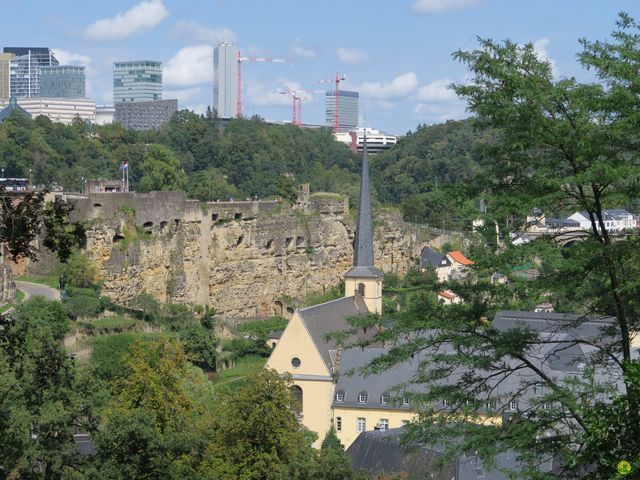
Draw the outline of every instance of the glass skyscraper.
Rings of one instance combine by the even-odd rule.
[[[222,118],[228,118],[235,117],[237,113],[238,91],[238,48],[231,43],[221,42],[214,50],[214,106],[217,111],[218,116]]]
[[[66,98],[85,98],[86,94],[85,87],[85,67],[64,65],[66,66],[53,66],[40,68],[40,97]]]
[[[347,132],[355,129],[358,125],[358,116],[359,92],[340,90],[338,98],[339,105],[338,120],[338,132]],[[336,102],[335,91],[327,91],[325,95],[326,120],[325,124],[330,127],[334,126],[336,107]]]
[[[10,80],[9,84],[10,96],[25,98],[30,98],[40,96],[40,71],[41,67],[54,66],[60,64],[49,48],[11,47],[4,47],[4,53],[11,53],[16,56],[10,61]]]
[[[143,60],[114,62],[114,76],[113,91],[114,103],[125,102],[132,102],[162,100],[162,63],[157,61]]]

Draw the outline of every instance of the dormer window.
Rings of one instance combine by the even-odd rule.
[[[380,402],[382,404],[388,404],[389,402],[389,398],[390,398],[388,393],[384,393],[381,395]]]
[[[407,396],[403,397],[403,406],[408,406],[410,405],[410,401],[409,397],[405,397]]]
[[[336,402],[342,403],[344,400],[345,395],[344,391],[338,391],[337,393],[336,391],[335,398]]]
[[[516,411],[518,408],[518,401],[514,400],[513,400],[509,402],[509,407],[508,405],[509,411]]]
[[[368,394],[365,392],[360,392],[358,396],[358,403],[362,403],[363,404],[367,402]]]

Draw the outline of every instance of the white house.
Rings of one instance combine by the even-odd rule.
[[[635,228],[635,222],[632,214],[623,209],[613,209],[611,210],[603,210],[603,219],[605,228],[610,231],[622,231],[628,229]],[[590,230],[592,227],[591,221],[589,215],[586,211],[579,211],[568,217],[570,219],[578,222],[580,230]],[[598,230],[600,227],[598,224],[597,226]]]

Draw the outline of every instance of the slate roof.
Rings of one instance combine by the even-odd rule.
[[[428,247],[423,247],[421,254],[421,259],[420,266],[423,268],[437,268],[443,266],[449,266],[451,263],[447,257],[445,253],[437,252]],[[442,262],[446,262],[443,264]]]
[[[269,333],[267,337],[269,339],[280,339],[283,333],[283,330],[277,330]]]
[[[334,368],[335,359],[332,361],[332,351],[338,350],[338,341],[334,339],[327,339],[326,336],[331,333],[352,329],[351,325],[347,322],[347,318],[356,316],[369,314],[369,310],[361,297],[357,296],[345,297],[314,306],[298,310],[299,315],[306,327],[330,371]],[[366,335],[363,333],[350,336],[342,341],[352,342]]]
[[[334,394],[333,403],[334,407],[379,408],[406,410],[411,410],[411,405],[403,405],[402,395],[391,391],[395,387],[410,381],[416,374],[419,360],[399,363],[392,368],[377,374],[365,375],[359,370],[376,358],[389,352],[384,348],[353,348],[342,351],[340,362],[340,371],[334,391],[344,393],[344,401],[337,402]],[[361,392],[367,392],[367,403],[359,403],[358,397]],[[388,404],[381,404],[381,396],[385,393],[391,394]],[[406,389],[411,390],[411,385]]]
[[[441,480],[476,480],[480,478],[487,480],[507,480],[509,477],[498,470],[520,471],[521,466],[514,451],[508,451],[496,456],[495,461],[495,468],[491,470],[485,468],[482,461],[475,455],[459,457],[440,469],[436,468],[436,462],[440,459],[443,449],[436,446],[427,446],[416,443],[405,445],[400,444],[403,428],[396,428],[387,430],[369,431],[361,433],[346,451],[354,468],[364,470],[372,476],[383,474],[396,474],[403,472],[408,480],[428,479]],[[553,471],[556,463],[550,458],[540,463],[539,471],[548,473]]]

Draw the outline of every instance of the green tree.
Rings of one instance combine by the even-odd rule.
[[[100,280],[100,274],[96,263],[91,260],[86,252],[82,250],[75,250],[67,260],[62,269],[62,274],[68,284],[71,286],[82,288],[96,287]]]
[[[227,181],[226,177],[216,168],[207,168],[209,169],[197,172],[191,177],[189,184],[189,195],[199,200],[207,202],[217,200],[227,200],[231,197],[237,197],[238,193],[237,189]]]
[[[69,215],[73,209],[73,205],[69,203],[59,200],[47,204],[44,209],[43,219],[45,231],[45,236],[43,241],[43,245],[53,252],[57,253],[58,257],[62,263],[66,263],[75,248],[81,248],[86,242],[86,231],[83,223],[79,222],[69,222]]]
[[[212,331],[198,324],[194,324],[186,327],[179,332],[180,339],[184,344],[185,350],[191,362],[203,369],[215,370],[217,354],[216,349],[217,343],[217,339]]]
[[[139,182],[140,188],[144,191],[181,191],[186,187],[187,181],[186,175],[181,168],[178,160],[169,148],[161,145],[150,145],[144,155],[144,158],[140,169],[142,173],[142,177]]]
[[[5,245],[14,261],[20,258],[27,258],[35,260],[37,256],[37,249],[34,245],[34,240],[40,232],[44,199],[47,191],[29,192],[18,201],[17,197],[6,194],[4,187],[0,187],[0,242]]]
[[[61,341],[67,330],[67,318],[62,304],[37,297],[19,306],[12,317],[4,316],[0,321],[0,413],[0,474],[5,478],[46,479],[64,479],[83,464],[75,448],[73,436],[75,426],[81,426],[90,421],[90,410],[85,409],[83,398],[77,394],[79,381],[74,364],[62,347]]]
[[[281,379],[275,371],[264,369],[252,379],[246,387],[223,399],[218,406],[215,417],[216,421],[213,441],[208,447],[200,472],[205,478],[216,479],[253,479],[268,480],[312,478],[313,465],[315,455],[311,447],[311,442],[300,425],[294,413],[294,402],[287,382]]]
[[[640,326],[638,277],[640,260],[637,235],[616,237],[605,220],[605,210],[629,204],[639,193],[638,137],[635,132],[640,116],[638,61],[640,57],[640,29],[638,23],[622,14],[610,42],[582,41],[583,49],[578,61],[598,78],[590,84],[553,76],[550,63],[538,57],[532,44],[523,45],[479,39],[479,49],[453,55],[470,69],[470,83],[453,87],[476,116],[477,126],[495,131],[495,138],[481,147],[478,174],[453,191],[458,199],[485,198],[489,211],[483,218],[487,229],[499,228],[505,239],[505,247],[497,251],[478,237],[471,247],[475,263],[469,282],[451,282],[448,286],[466,302],[445,307],[434,300],[437,287],[414,298],[376,340],[402,339],[387,356],[374,362],[371,369],[388,368],[398,361],[424,355],[418,377],[428,386],[415,400],[421,407],[420,422],[411,430],[420,440],[446,445],[446,461],[467,451],[477,451],[485,459],[512,448],[519,454],[523,466],[518,478],[613,478],[616,464],[622,459],[636,460],[640,451],[640,393],[635,381],[637,362],[630,345]],[[549,374],[535,362],[536,352],[546,341],[535,332],[521,327],[501,332],[486,322],[500,310],[530,308],[542,299],[551,300],[560,311],[578,314],[577,327],[591,317],[615,317],[615,324],[597,340],[567,337],[561,348],[583,347],[589,350],[582,374],[563,379]],[[521,247],[512,246],[509,234],[523,226],[527,213],[537,206],[549,217],[584,210],[591,220],[591,229],[582,241],[564,249],[552,238],[543,238]],[[504,403],[525,390],[539,392],[523,411],[503,427],[479,422],[478,412],[496,395],[494,384],[501,384],[500,398]],[[540,459],[552,456],[561,461],[562,471],[545,476],[536,470]],[[513,266],[541,264],[536,277],[524,280],[513,274]],[[497,270],[509,276],[511,283],[504,285],[491,284],[488,277]],[[446,399],[455,416],[443,415],[438,406]],[[624,389],[614,379],[623,378]]]
[[[211,417],[212,405],[211,389],[206,379],[190,365],[180,342],[166,338],[155,341],[134,343],[124,359],[125,374],[116,385],[113,398],[104,411],[99,429],[94,437],[97,453],[97,463],[101,479],[166,479],[197,478],[195,470],[201,460],[204,449],[214,431]]]

